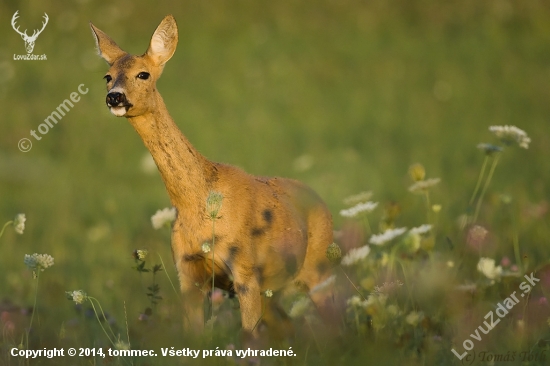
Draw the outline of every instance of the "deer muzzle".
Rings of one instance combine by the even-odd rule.
[[[110,92],[112,93],[108,93],[106,99],[106,103],[108,107],[113,107],[124,106],[128,104],[126,99],[125,94],[118,92]]]

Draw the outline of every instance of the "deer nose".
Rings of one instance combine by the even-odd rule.
[[[109,107],[113,107],[125,104],[126,102],[126,98],[124,94],[119,92],[110,92],[112,93],[108,93],[106,99],[106,103]]]

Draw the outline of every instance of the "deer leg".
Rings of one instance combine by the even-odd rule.
[[[264,309],[264,313],[261,320],[264,321],[267,326],[267,330],[274,339],[280,340],[292,337],[294,334],[294,328],[290,318],[279,304],[280,296],[281,292],[277,292],[270,298],[262,296],[262,309]]]
[[[204,328],[204,295],[202,291],[202,287],[197,286],[194,280],[194,278],[196,263],[183,263],[180,267],[178,272],[179,272],[180,285],[183,299],[183,311],[184,329],[192,331],[201,334]]]
[[[255,275],[252,270],[242,274],[235,274],[234,283],[234,288],[239,300],[241,312],[241,321],[243,330],[250,333],[255,337],[258,335],[257,326],[261,320],[262,312],[261,290]]]

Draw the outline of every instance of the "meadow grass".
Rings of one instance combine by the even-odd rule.
[[[143,53],[151,34],[163,15],[174,14],[179,26],[180,45],[157,85],[173,118],[196,148],[211,160],[237,165],[254,174],[296,178],[312,186],[328,204],[334,216],[337,243],[344,254],[369,244],[369,254],[351,265],[335,267],[335,296],[343,331],[337,340],[321,337],[316,312],[298,297],[285,300],[289,311],[297,300],[303,305],[293,310],[296,339],[274,347],[293,347],[297,357],[274,359],[280,364],[376,364],[445,365],[459,362],[450,349],[462,350],[463,341],[483,323],[485,314],[519,288],[521,275],[533,272],[542,281],[481,341],[474,341],[475,351],[502,354],[516,352],[513,364],[521,364],[520,354],[539,355],[549,346],[548,264],[550,147],[547,119],[550,114],[550,8],[542,1],[356,1],[206,1],[178,4],[125,0],[107,4],[93,1],[1,3],[2,41],[0,48],[0,225],[25,212],[25,232],[19,236],[9,224],[0,238],[0,365],[78,365],[103,364],[166,365],[182,363],[181,358],[75,358],[24,360],[9,356],[10,348],[111,347],[118,339],[134,349],[193,348],[240,346],[237,301],[218,298],[212,333],[199,340],[182,332],[181,300],[171,258],[169,229],[154,230],[149,217],[170,204],[159,174],[141,165],[147,150],[126,120],[113,117],[104,106],[106,64],[96,55],[88,20],[113,37],[125,51]],[[90,90],[27,154],[18,150],[17,142],[31,133],[81,83]],[[35,54],[47,53],[48,61],[14,61],[12,54],[24,54],[23,41],[7,24],[18,9],[22,26],[31,29],[46,11],[51,21],[36,41]],[[502,144],[488,128],[493,125],[517,125],[533,139],[527,150]],[[370,191],[377,207],[359,217],[342,217],[339,212],[350,207],[342,199],[362,191]],[[24,262],[24,255],[43,252],[55,257],[55,265],[40,273],[39,286]],[[441,178],[437,185],[416,195],[408,190],[416,181],[407,172],[415,162],[423,165],[426,179]],[[77,304],[66,299],[65,291],[85,290],[104,310],[96,313],[89,302]],[[138,249],[150,251],[144,270],[163,265],[153,279],[149,272],[137,273],[133,252]],[[372,244],[372,234],[406,226],[407,231],[383,245]],[[495,157],[475,147],[481,142],[505,147],[486,186]],[[228,364],[234,360],[213,358],[194,362]],[[409,231],[424,224],[433,225],[427,234]],[[152,306],[149,287],[156,284],[157,305]],[[546,364],[532,358],[524,364]]]

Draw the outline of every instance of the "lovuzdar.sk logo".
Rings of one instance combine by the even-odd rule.
[[[45,28],[49,21],[48,15],[44,12],[42,27],[40,30],[36,29],[33,31],[32,35],[28,36],[26,28],[22,33],[19,29],[19,26],[16,25],[16,22],[19,17],[17,9],[12,18],[11,23],[14,30],[21,36],[24,41],[25,48],[27,53],[26,55],[18,55],[14,54],[14,60],[48,60],[45,54],[40,55],[36,55],[32,53],[34,49],[36,40]]]

